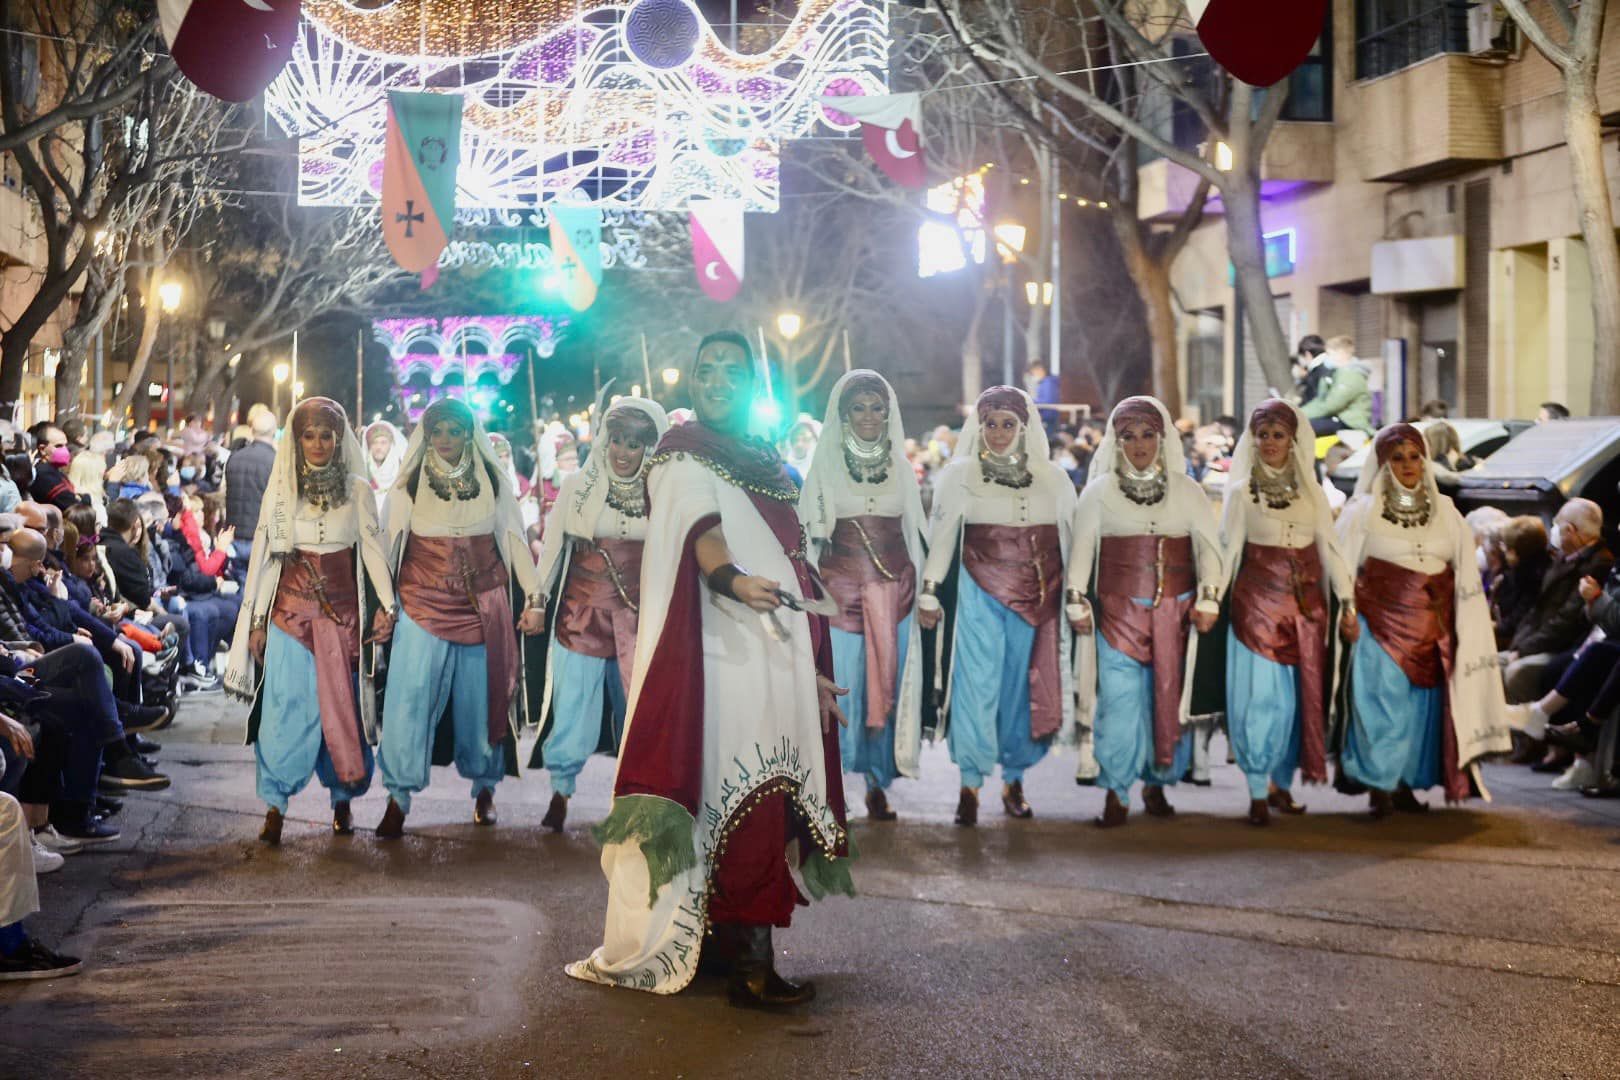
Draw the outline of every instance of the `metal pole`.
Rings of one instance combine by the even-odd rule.
[[[356,379],[357,391],[355,415],[357,424],[363,429],[365,424],[364,413],[363,384],[363,329],[357,332],[356,359]]]
[[[167,352],[166,366],[167,390],[167,423],[168,431],[172,434],[174,425],[175,388],[173,374],[174,350],[172,346]]]
[[[731,0],[730,7],[730,50],[736,53],[738,45],[738,23],[739,19],[738,8],[738,0]]]
[[[1003,332],[1002,353],[1002,383],[1009,386],[1013,385],[1013,305],[1013,288],[1011,268],[1006,266],[1004,275],[1002,328]]]
[[[103,344],[104,340],[102,331],[97,330],[94,363],[94,389],[93,393],[94,409],[99,424],[104,407],[104,349]]]
[[[298,333],[295,329],[292,339],[291,368],[289,390],[289,416],[291,411],[298,404],[298,394],[297,389],[299,377],[299,344]]]
[[[1050,322],[1050,337],[1048,367],[1050,374],[1057,375],[1061,372],[1061,303],[1062,291],[1061,268],[1061,253],[1063,230],[1063,221],[1060,202],[1058,198],[1060,182],[1058,155],[1054,153],[1051,157],[1051,175],[1050,192],[1052,233],[1050,277],[1052,294],[1049,316]]]

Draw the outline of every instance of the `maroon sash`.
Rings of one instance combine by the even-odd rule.
[[[640,540],[603,539],[592,542],[574,541],[567,579],[557,612],[555,630],[559,644],[580,655],[618,661],[622,678],[628,683],[633,664],[637,623],[637,609],[643,544]]]
[[[1029,662],[1031,737],[1038,740],[1056,733],[1061,728],[1063,713],[1059,624],[1063,570],[1060,535],[1057,525],[1016,526],[993,524],[967,524],[962,541],[962,567],[980,587],[1037,630]]]
[[[398,591],[402,605],[411,619],[435,637],[460,645],[485,645],[488,692],[490,701],[488,727],[491,746],[499,743],[509,730],[509,707],[515,690],[519,662],[509,594],[509,575],[492,534],[463,537],[426,537],[410,533],[399,574]]]
[[[1155,766],[1169,767],[1182,732],[1180,705],[1185,674],[1190,612],[1194,605],[1197,580],[1190,536],[1132,535],[1101,538],[1096,586],[1101,608],[1098,630],[1112,647],[1153,670],[1154,704],[1153,726]],[[1150,600],[1150,607],[1135,601]]]
[[[1301,772],[1306,782],[1325,782],[1327,778],[1325,756],[1325,698],[1327,662],[1326,622],[1328,614],[1322,586],[1323,572],[1319,552],[1314,544],[1299,549],[1247,543],[1243,549],[1241,566],[1231,593],[1231,623],[1235,636],[1249,650],[1275,663],[1297,667],[1300,675]]]
[[[295,549],[283,562],[271,615],[273,623],[311,652],[315,664],[316,694],[323,738],[340,781],[352,785],[365,777],[354,686],[355,669],[360,656],[361,634],[354,548],[323,554]]]
[[[1396,662],[1413,685],[1427,689],[1440,688],[1443,695],[1442,752],[1442,776],[1448,800],[1460,801],[1470,795],[1469,777],[1460,770],[1457,741],[1451,713],[1450,678],[1454,663],[1455,573],[1450,565],[1438,574],[1424,574],[1381,559],[1366,558],[1356,581],[1356,603],[1376,642]]]
[[[820,562],[820,572],[831,596],[839,603],[840,613],[829,620],[834,628],[864,636],[866,667],[866,728],[883,729],[894,704],[898,664],[898,626],[911,611],[915,595],[915,570],[905,541],[903,520],[899,517],[865,516],[838,520]]]

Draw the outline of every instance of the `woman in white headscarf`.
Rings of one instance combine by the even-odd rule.
[[[669,425],[662,407],[648,399],[624,397],[600,415],[595,448],[583,469],[565,478],[541,552],[539,575],[545,605],[553,611],[544,690],[539,711],[543,728],[528,764],[549,769],[554,794],[541,825],[561,832],[578,775],[591,753],[616,752],[625,726],[626,693],[633,667],[638,620],[642,554],[648,511],[646,480],[648,457]]]
[[[878,821],[895,819],[884,792],[897,775],[916,777],[920,745],[923,659],[915,610],[926,525],[918,484],[905,455],[904,429],[894,390],[878,373],[865,369],[848,372],[835,384],[798,504],[811,547],[811,557],[840,611],[829,619],[835,680],[850,691],[842,706],[850,725],[840,741],[843,769],[865,776],[867,816]]]
[[[364,431],[364,443],[366,450],[366,467],[379,511],[389,491],[397,479],[405,456],[406,440],[402,431],[390,422],[379,420],[367,426]]]
[[[1349,791],[1368,790],[1373,818],[1428,809],[1413,792],[1441,784],[1448,802],[1459,802],[1476,793],[1487,796],[1477,768],[1480,757],[1511,750],[1502,678],[1470,529],[1450,499],[1440,494],[1424,434],[1410,424],[1394,424],[1380,431],[1374,441],[1374,458],[1362,470],[1355,493],[1338,520],[1339,545],[1355,576],[1355,596],[1360,631],[1350,659],[1348,693],[1342,696],[1339,787]]]
[[[1187,727],[1197,642],[1190,629],[1207,632],[1216,624],[1224,579],[1222,555],[1213,506],[1198,484],[1187,475],[1180,444],[1165,406],[1152,397],[1131,397],[1116,405],[1094,458],[1076,510],[1066,598],[1066,615],[1079,640],[1078,713],[1082,751],[1076,778],[1083,783],[1099,782],[1107,791],[1104,814],[1095,820],[1100,827],[1116,827],[1127,821],[1130,789],[1140,779],[1147,813],[1158,817],[1174,814],[1162,788],[1181,779],[1192,756],[1192,732]]]
[[[448,708],[454,732],[454,761],[461,775],[472,782],[475,824],[494,825],[493,792],[515,754],[512,716],[522,664],[513,624],[512,586],[515,579],[524,599],[516,627],[529,636],[542,632],[541,590],[514,493],[483,428],[470,408],[458,399],[443,399],[429,406],[411,440],[402,470],[387,500],[385,517],[402,610],[390,655],[379,763],[390,798],[377,835],[385,839],[401,837],[412,794],[427,787],[438,725]]]
[[[801,414],[782,438],[783,459],[802,488],[822,436],[822,424],[807,414]]]
[[[288,800],[306,785],[313,771],[330,793],[335,833],[353,833],[350,801],[367,791],[372,776],[377,707],[369,665],[362,664],[362,636],[370,609],[370,641],[387,641],[393,630],[395,596],[363,454],[341,406],[327,398],[309,398],[298,404],[281,436],[260,513],[225,680],[226,691],[252,704],[247,741],[255,746],[257,792],[268,807],[259,840],[279,845]]]
[[[961,553],[946,697],[948,746],[962,776],[956,822],[964,827],[977,825],[980,785],[999,763],[1003,780],[1002,801],[1005,812],[1016,819],[1033,816],[1022,787],[1023,773],[1044,757],[1055,734],[1073,718],[1069,628],[1062,619],[1062,592],[1075,496],[1071,479],[1051,460],[1043,427],[1031,421],[1032,401],[1023,390],[998,385],[983,392],[966,421],[950,463],[940,473],[934,493],[931,539],[918,606],[921,627],[931,629],[943,618],[938,589]]]
[[[1234,453],[1225,492],[1221,531],[1230,586],[1230,620],[1226,658],[1226,706],[1230,744],[1249,790],[1248,822],[1267,826],[1272,808],[1289,815],[1305,813],[1291,794],[1296,767],[1307,783],[1326,783],[1326,708],[1331,680],[1329,594],[1341,601],[1340,631],[1349,642],[1358,635],[1351,574],[1337,550],[1332,511],[1314,470],[1314,433],[1302,412],[1284,401],[1268,400],[1255,408]]]

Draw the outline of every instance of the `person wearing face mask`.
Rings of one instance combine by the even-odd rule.
[[[1026,391],[999,385],[982,392],[964,427],[953,457],[936,480],[929,551],[918,606],[922,629],[934,628],[943,620],[940,587],[960,554],[953,624],[945,629],[951,653],[935,680],[945,680],[948,745],[962,778],[955,821],[966,828],[977,825],[980,786],[999,764],[1003,783],[1001,799],[1006,815],[1024,820],[1034,815],[1023,793],[1022,775],[1044,757],[1056,733],[1073,719],[1069,628],[1061,616],[1064,573],[1069,554],[1075,491],[1066,473],[1051,461],[1045,435]]]
[[[1540,577],[1536,591],[1514,628],[1506,648],[1500,655],[1507,701],[1516,704],[1532,701],[1542,696],[1544,675],[1558,657],[1579,647],[1590,634],[1592,623],[1578,588],[1583,577],[1603,580],[1616,561],[1602,539],[1603,512],[1596,503],[1581,497],[1567,501],[1556,513],[1547,541],[1551,562]]]
[[[395,594],[362,452],[340,404],[318,396],[298,403],[281,438],[265,495],[224,681],[228,694],[250,704],[247,740],[255,749],[257,794],[268,805],[259,840],[272,847],[280,843],[288,802],[315,774],[329,791],[335,834],[353,834],[351,800],[368,790],[374,766],[369,744],[376,732],[375,690],[361,640],[387,642],[395,623]]]
[[[1230,619],[1226,659],[1226,711],[1231,748],[1248,784],[1250,824],[1266,826],[1273,808],[1285,814],[1305,813],[1290,793],[1296,768],[1306,783],[1326,783],[1326,710],[1331,680],[1329,661],[1329,595],[1341,602],[1339,632],[1352,643],[1358,634],[1353,580],[1337,548],[1332,511],[1315,475],[1313,430],[1299,409],[1280,400],[1268,400],[1255,409],[1234,453],[1224,500],[1221,535],[1230,585]]]
[[[698,421],[669,429],[648,462],[649,516],[642,568],[640,631],[612,810],[597,832],[610,891],[603,943],[588,958],[567,966],[570,977],[668,995],[687,987],[700,964],[729,968],[729,1000],[736,1007],[775,1009],[807,1003],[815,988],[790,982],[775,972],[772,929],[789,926],[801,897],[785,857],[794,843],[804,888],[815,897],[852,891],[838,749],[839,689],[833,681],[825,612],[834,606],[817,589],[795,506],[799,497],[780,455],[755,424],[753,403],[768,384],[746,337],[731,331],[705,337],[683,384],[692,392]]]
[[[583,469],[564,480],[552,526],[545,534],[538,567],[544,603],[542,613],[551,612],[552,632],[539,711],[542,729],[528,766],[549,769],[553,793],[542,827],[561,832],[579,771],[593,751],[617,752],[625,721],[625,694],[635,655],[643,545],[647,526],[646,465],[650,453],[669,426],[662,407],[647,399],[624,397],[602,411],[594,451]]]
[[[28,492],[35,502],[52,504],[64,509],[84,501],[64,474],[73,459],[65,434],[60,428],[46,421],[41,421],[28,430],[35,441],[34,475]]]
[[[515,494],[478,419],[463,401],[446,398],[429,406],[410,442],[401,473],[384,506],[388,543],[402,608],[390,654],[379,763],[390,800],[376,833],[382,840],[402,837],[412,795],[427,786],[438,724],[449,708],[457,770],[472,783],[475,824],[495,824],[494,789],[510,765],[516,769],[514,717],[523,662],[513,627],[532,637],[544,629],[539,575],[529,551]],[[515,582],[522,599],[514,621],[512,589]]]
[[[1131,397],[1115,406],[1074,515],[1074,545],[1068,573],[1065,613],[1081,644],[1077,679],[1081,756],[1076,780],[1100,785],[1107,790],[1104,812],[1095,823],[1104,828],[1127,823],[1130,787],[1141,781],[1146,812],[1164,818],[1175,813],[1162,788],[1182,778],[1191,760],[1190,696],[1199,634],[1210,632],[1217,620],[1225,576],[1218,528],[1209,498],[1186,472],[1180,444],[1165,406],[1152,397]]]
[[[844,771],[864,776],[868,817],[879,822],[896,819],[884,792],[898,775],[917,777],[922,720],[923,656],[915,612],[926,527],[919,486],[906,459],[902,421],[893,388],[876,371],[858,370],[845,374],[833,388],[821,434],[798,504],[811,546],[811,556],[840,610],[830,619],[835,681],[851,690],[843,706],[851,727],[841,740]]]
[[[1425,438],[1413,425],[1401,423],[1384,428],[1374,439],[1375,461],[1359,476],[1356,493],[1337,522],[1340,547],[1356,578],[1355,600],[1360,631],[1351,653],[1348,691],[1333,743],[1339,753],[1338,787],[1349,793],[1368,791],[1372,817],[1427,810],[1414,791],[1442,784],[1448,803],[1485,793],[1477,768],[1480,758],[1511,749],[1500,668],[1470,532],[1451,500],[1438,491]]]

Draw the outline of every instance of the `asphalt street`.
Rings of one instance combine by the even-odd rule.
[[[380,785],[355,805],[359,835],[334,837],[318,786],[295,798],[281,849],[260,847],[250,751],[240,745],[243,711],[217,697],[188,700],[176,725],[158,735],[172,789],[127,800],[121,841],[73,858],[41,883],[40,935],[88,958],[77,978],[0,986],[0,1078],[315,1078],[1101,1076],[1204,1077],[1620,1076],[1620,807],[1546,790],[1546,778],[1504,766],[1486,770],[1496,802],[1369,824],[1358,800],[1302,788],[1311,813],[1259,831],[1239,819],[1247,801],[1236,769],[1218,766],[1212,788],[1171,790],[1179,814],[1105,833],[1090,826],[1103,795],[1072,784],[1073,756],[1056,753],[1027,778],[1033,821],[1005,819],[989,786],[978,830],[952,826],[957,780],[942,746],[927,748],[922,778],[894,786],[897,824],[866,824],[854,781],[857,897],[813,905],[777,936],[782,971],[818,982],[819,1000],[787,1017],[740,1012],[726,1005],[723,983],[705,978],[668,999],[576,983],[561,970],[599,942],[605,892],[589,827],[605,814],[613,763],[597,758],[586,770],[562,836],[538,829],[551,790],[542,774],[501,785],[495,829],[474,828],[467,784],[445,769],[416,801],[405,841],[381,845],[369,833],[384,809]]]

